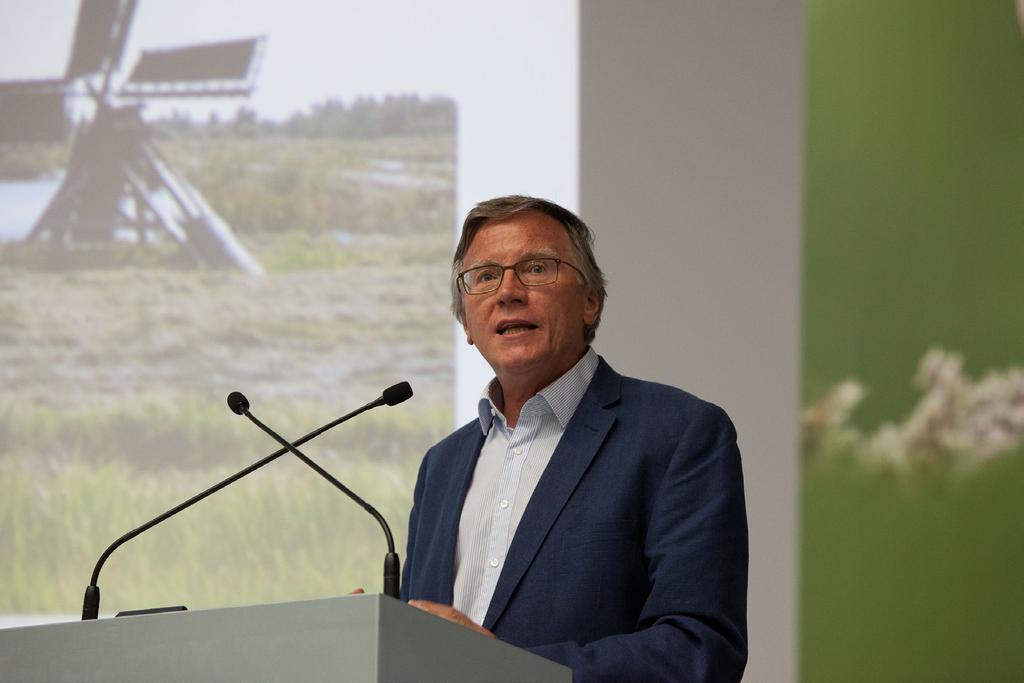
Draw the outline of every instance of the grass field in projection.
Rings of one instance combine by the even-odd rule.
[[[66,252],[8,237],[0,251],[0,615],[80,613],[83,592],[100,552],[123,533],[278,448],[274,441],[228,409],[224,399],[232,389],[246,392],[253,413],[287,437],[296,438],[378,397],[389,384],[408,379],[416,395],[401,406],[379,408],[308,443],[303,451],[377,507],[390,523],[403,557],[408,513],[419,459],[452,425],[453,352],[448,277],[454,219],[454,111],[452,103],[393,98],[346,108],[330,103],[283,123],[249,121],[243,114],[225,123],[157,122],[156,144],[172,165],[198,189],[267,273],[262,277],[189,265],[170,239],[144,246],[129,241]],[[101,574],[102,612],[180,604],[195,608],[293,600],[346,593],[357,586],[380,591],[386,539],[373,518],[288,454],[117,550]],[[56,183],[67,149],[26,147],[0,154],[0,182]],[[364,128],[349,130],[357,117]]]
[[[139,421],[118,410],[71,415],[35,410],[28,414],[8,405],[3,412],[3,440],[10,450],[0,461],[0,531],[4,561],[0,563],[0,614],[37,613],[76,614],[81,608],[82,594],[101,551],[120,535],[276,449],[274,443],[219,402],[207,405],[193,403],[183,408],[147,406],[140,410],[159,421]],[[291,455],[287,455],[121,547],[107,562],[100,577],[104,612],[177,604],[198,608],[283,601],[343,594],[358,586],[380,592],[386,539],[376,521]],[[390,524],[403,557],[407,522],[419,454],[451,423],[450,411],[405,405],[368,414],[303,446],[308,455],[378,508]],[[323,413],[323,405],[265,406],[261,413],[285,434],[297,436],[316,426],[309,418]],[[29,450],[47,455],[33,458],[12,457]]]

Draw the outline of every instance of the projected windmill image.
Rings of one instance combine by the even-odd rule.
[[[0,46],[0,286],[0,583],[0,624],[28,623],[34,615],[76,615],[96,557],[117,537],[238,469],[278,449],[278,444],[230,412],[223,401],[230,391],[244,391],[256,416],[294,439],[379,396],[385,387],[407,379],[416,395],[403,405],[367,414],[305,445],[304,451],[382,512],[402,549],[416,467],[426,448],[452,425],[453,355],[447,285],[454,216],[456,101],[443,91],[413,88],[393,79],[368,88],[343,42],[310,37],[311,26],[342,25],[356,14],[349,3],[311,3],[302,10],[252,2],[243,16],[228,2],[157,3],[122,0],[53,1],[63,9],[43,21],[29,9],[6,8],[4,22],[38,38]],[[358,586],[379,592],[384,546],[377,523],[294,458],[286,456],[117,550],[104,565],[102,613],[183,603],[192,609],[343,594]]]
[[[73,97],[73,87],[82,85],[96,108],[92,120],[80,125],[75,136],[62,183],[26,239],[45,240],[64,250],[102,247],[114,241],[127,228],[140,245],[166,238],[174,241],[193,260],[213,266],[233,265],[255,275],[263,270],[188,181],[173,171],[150,139],[150,132],[139,114],[147,97],[244,96],[251,93],[255,62],[261,40],[251,39],[143,53],[122,88],[116,94],[110,89],[119,69],[137,2],[102,0],[81,5],[71,59],[63,82]],[[22,115],[22,127],[29,141],[47,136]],[[56,87],[52,82],[41,85],[43,91]],[[25,107],[24,114],[34,115],[35,107]],[[51,98],[50,107],[63,104]]]

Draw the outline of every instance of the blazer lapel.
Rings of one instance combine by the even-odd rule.
[[[445,495],[446,503],[438,523],[439,537],[438,547],[446,550],[438,555],[437,575],[439,579],[438,590],[443,593],[439,598],[440,602],[450,605],[453,601],[454,575],[454,563],[460,518],[465,499],[480,452],[484,441],[484,437],[478,423],[474,422],[473,427],[457,447],[450,451],[460,459],[453,466],[454,475],[450,480],[449,487]]]
[[[603,443],[616,418],[608,406],[618,400],[621,377],[601,359],[593,380],[569,423],[537,485],[518,526],[497,584],[483,624],[485,628],[492,628],[505,609],[518,584],[534,559],[548,533]]]

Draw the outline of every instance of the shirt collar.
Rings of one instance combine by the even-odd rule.
[[[559,423],[560,427],[564,430],[578,406],[596,371],[599,361],[597,353],[589,346],[582,358],[568,371],[555,381],[540,391],[529,402],[533,402],[538,396],[545,402]],[[496,377],[486,385],[478,402],[478,414],[482,432],[486,435],[489,431],[496,415],[501,415],[492,397],[497,397],[502,391]]]

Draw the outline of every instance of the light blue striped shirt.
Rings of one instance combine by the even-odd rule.
[[[510,429],[503,415],[491,397],[501,390],[496,379],[488,384],[479,403],[479,420],[485,439],[466,498],[460,520],[455,560],[454,606],[480,625],[484,620],[509,548],[525,509],[544,470],[597,369],[599,357],[589,348],[577,364],[557,380],[543,389],[525,403],[515,427]]]

